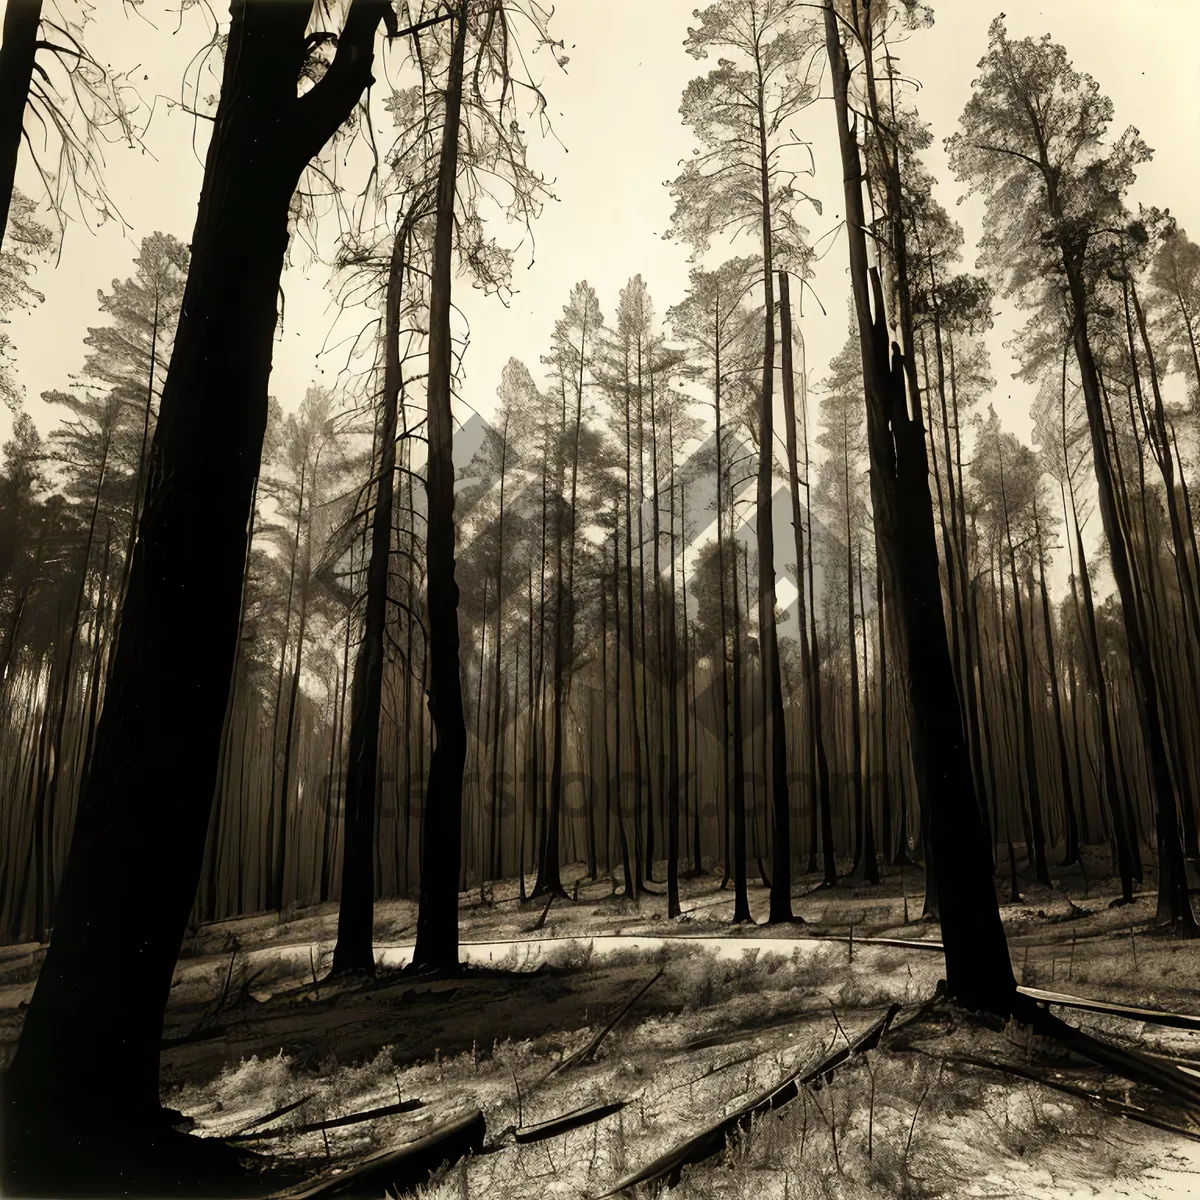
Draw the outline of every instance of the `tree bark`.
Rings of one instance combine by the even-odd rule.
[[[7,1082],[9,1184],[23,1188],[35,1170],[55,1181],[84,1170],[94,1188],[100,1164],[85,1157],[42,1160],[36,1130],[51,1118],[60,1138],[72,1129],[111,1161],[158,1120],[158,1049],[172,975],[199,878],[234,653],[251,498],[262,449],[279,281],[288,239],[288,205],[302,169],[343,122],[370,81],[375,29],[388,7],[382,0],[352,0],[333,62],[318,84],[298,98],[296,85],[306,57],[307,0],[234,0],[221,95],[207,160],[182,311],[152,447],[146,503],[135,551],[107,701],[98,725],[93,765],[84,788],[59,903],[54,938],[42,968]],[[161,1171],[184,1170],[175,1156]]]
[[[1050,678],[1053,715],[1064,815],[1066,845],[1062,865],[1067,866],[1080,861],[1080,846],[1079,825],[1069,766],[1054,643],[1054,630],[1045,575],[1045,556],[1036,504],[1034,508],[1035,532],[1038,561],[1041,606],[1047,651],[1047,667]]]
[[[758,109],[765,309],[762,393],[759,425],[759,458],[756,493],[756,539],[758,554],[758,607],[761,679],[762,727],[767,743],[768,787],[771,800],[772,865],[769,923],[792,922],[790,813],[785,721],[776,622],[776,593],[773,526],[774,456],[773,388],[775,345],[775,314],[772,236],[768,164],[762,90],[760,83]]]
[[[796,559],[798,592],[797,605],[798,639],[800,644],[802,681],[808,720],[808,761],[815,768],[818,752],[817,743],[823,737],[815,716],[813,663],[808,624],[808,605],[806,601],[804,529],[800,503],[792,340],[792,314],[790,302],[790,284],[787,272],[779,271],[779,285],[782,385],[786,427],[786,446]],[[809,791],[809,803],[814,833],[820,771],[815,769]],[[821,796],[821,803],[827,807],[829,800],[827,792]],[[815,836],[812,852],[815,859]]]
[[[412,208],[396,231],[391,250],[384,316],[384,378],[379,440],[380,458],[373,517],[362,640],[356,652],[351,697],[351,718],[345,804],[342,874],[337,936],[332,967],[333,975],[374,970],[373,937],[375,811],[379,747],[379,730],[387,614],[399,398],[402,387],[399,334],[407,246],[418,211]]]
[[[23,136],[23,123],[35,62],[42,5],[42,0],[7,0],[0,46],[0,249],[6,231],[20,146]]]
[[[470,0],[459,0],[445,99],[445,119],[439,169],[430,302],[428,393],[427,537],[426,542],[430,674],[428,705],[435,735],[422,828],[420,894],[413,967],[456,968],[458,963],[458,884],[461,860],[462,789],[466,752],[466,737],[459,658],[458,587],[455,577],[453,426],[451,403],[452,343],[450,325],[454,217],[465,47]]]
[[[907,359],[889,343],[881,284],[868,270],[859,150],[849,119],[848,85],[849,67],[840,39],[833,0],[825,0],[824,16],[843,169],[851,272],[863,363],[871,463],[871,489],[888,595],[896,614],[909,686],[914,761],[922,792],[927,797],[931,864],[940,902],[949,994],[968,1005],[1007,1015],[1016,1001],[1015,985],[997,905],[956,692],[943,612],[920,402],[909,415],[904,372],[916,373],[910,353]],[[901,304],[905,304],[906,270],[898,197],[892,197],[891,212]],[[912,321],[902,313],[902,327],[910,334]],[[898,191],[899,179],[889,179],[889,192]]]
[[[672,435],[671,455],[670,516],[671,584],[666,600],[667,608],[665,625],[667,682],[668,760],[667,793],[668,817],[667,877],[668,887],[668,918],[680,916],[679,881],[680,793],[678,727],[678,698],[679,682],[678,649],[676,630],[676,557],[674,445]],[[661,582],[656,576],[656,584],[661,594]]]
[[[742,689],[741,627],[738,580],[738,547],[735,539],[733,546],[733,622],[732,685],[733,795],[734,870],[735,902],[733,923],[753,922],[748,903],[744,744]]]

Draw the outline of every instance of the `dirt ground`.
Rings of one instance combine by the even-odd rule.
[[[184,1112],[200,1135],[228,1137],[289,1105],[289,1111],[254,1127],[245,1148],[311,1172],[329,1172],[479,1108],[487,1123],[485,1151],[444,1172],[422,1190],[427,1196],[599,1196],[632,1171],[864,1030],[895,1002],[904,1028],[786,1106],[738,1129],[722,1153],[684,1169],[669,1196],[688,1197],[1182,1196],[1200,1194],[1200,1142],[1103,1111],[1094,1101],[960,1060],[980,1056],[1024,1070],[1038,1055],[1005,1033],[916,1015],[943,972],[937,943],[937,922],[920,921],[923,879],[914,869],[891,873],[880,886],[819,889],[817,877],[797,880],[794,927],[731,927],[732,895],[713,874],[683,880],[683,917],[667,921],[664,896],[644,895],[639,905],[613,896],[611,881],[566,880],[574,900],[520,905],[515,881],[462,897],[463,972],[451,978],[415,977],[404,971],[415,922],[414,904],[390,900],[377,908],[378,976],[327,984],[336,920],[335,907],[207,925],[191,932],[178,968],[164,1035],[163,1102]],[[1023,902],[1002,906],[1018,981],[1031,986],[1183,1013],[1199,1009],[1200,951],[1152,932],[1153,894],[1113,909],[1117,890],[1096,863],[1063,875],[1054,892],[1022,882]],[[1177,1060],[1200,1061],[1200,1033],[1058,1009],[1075,1022],[1118,1042]],[[0,1054],[10,1055],[43,951],[37,946],[0,949]],[[531,1142],[525,1136],[537,1123],[601,1104],[614,1110],[571,1131]],[[649,983],[588,1064],[567,1061]],[[305,1127],[383,1107],[395,1110],[372,1119],[304,1132]],[[1069,1078],[1093,1091],[1112,1085],[1074,1064]],[[754,917],[766,919],[767,889],[751,888]]]

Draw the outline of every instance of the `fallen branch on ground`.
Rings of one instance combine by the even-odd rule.
[[[545,1078],[549,1078],[561,1071],[575,1065],[592,1061],[600,1045],[604,1039],[628,1013],[634,1005],[664,973],[664,969],[660,969],[654,976],[635,993],[617,1013],[591,1040],[585,1047],[554,1067]]]
[[[723,1151],[734,1128],[747,1128],[754,1117],[782,1107],[798,1096],[802,1087],[818,1084],[853,1056],[875,1047],[900,1009],[900,1005],[892,1005],[884,1015],[863,1033],[843,1047],[826,1055],[814,1066],[806,1070],[802,1065],[738,1109],[622,1180],[595,1200],[606,1200],[636,1186],[665,1180],[668,1186],[677,1186],[683,1166],[700,1162]]]
[[[387,1190],[397,1194],[411,1190],[427,1182],[430,1174],[446,1163],[453,1163],[470,1153],[477,1153],[482,1149],[486,1131],[484,1116],[478,1109],[473,1109],[454,1120],[409,1143],[383,1151],[347,1169],[293,1189],[274,1194],[274,1200],[319,1200],[347,1193],[381,1194]]]
[[[1115,1046],[1070,1025],[1045,1010],[1039,1009],[1032,1014],[1030,1023],[1035,1034],[1051,1038],[1067,1049],[1136,1084],[1154,1087],[1177,1100],[1190,1110],[1200,1110],[1200,1080],[1193,1074],[1171,1064],[1157,1061],[1143,1053]]]
[[[281,1128],[252,1133],[241,1133],[223,1139],[230,1142],[239,1142],[272,1139],[323,1131],[408,1112],[412,1111],[423,1106],[423,1101],[412,1099],[352,1114],[297,1126]]]
[[[519,1144],[535,1143],[566,1133],[583,1126],[595,1123],[622,1110],[630,1102],[625,1100],[573,1110],[556,1118],[530,1126],[513,1130],[514,1139]]]
[[[967,1055],[934,1056],[948,1063],[978,1067],[1032,1081],[1069,1095],[1096,1103],[1108,1111],[1123,1117],[1196,1140],[1200,1140],[1200,1132],[1162,1120],[1137,1107],[1062,1080],[1056,1080],[1022,1067]]]
[[[1042,1003],[1079,1010],[1120,1017],[1168,1027],[1200,1031],[1200,1016],[1144,1008],[1054,992],[1019,985],[1017,990],[1020,994]]]
[[[687,1081],[678,1087],[691,1086],[720,1072],[751,1061],[770,1051],[764,1049],[756,1051],[750,1054],[741,1056],[729,1061],[711,1066],[699,1075]]]
[[[312,1099],[315,1093],[309,1093],[299,1099],[284,1105],[254,1120],[240,1129],[238,1135],[245,1134],[261,1126],[290,1113]]]

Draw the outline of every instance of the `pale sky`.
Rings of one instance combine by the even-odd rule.
[[[681,47],[695,0],[560,0],[550,27],[571,58],[564,74],[543,54],[540,71],[559,144],[540,140],[529,121],[530,159],[553,183],[558,202],[548,204],[535,228],[536,256],[518,253],[511,307],[461,287],[455,299],[472,327],[462,397],[485,416],[491,411],[502,366],[512,354],[524,359],[540,377],[539,358],[572,284],[585,278],[597,289],[605,316],[611,318],[620,289],[635,272],[644,275],[660,316],[682,297],[688,270],[685,248],[664,239],[672,204],[666,185],[693,144],[676,111],[685,82],[702,69]],[[1194,57],[1200,40],[1200,4],[1195,0],[1003,0],[1011,35],[1050,33],[1065,45],[1077,68],[1092,73],[1115,104],[1114,132],[1134,123],[1157,154],[1142,170],[1132,200],[1168,207],[1194,236],[1200,236],[1200,74]],[[130,273],[139,238],[157,228],[189,240],[199,194],[207,122],[193,132],[193,120],[160,101],[146,139],[149,154],[114,146],[107,154],[107,185],[131,228],[126,234],[114,222],[95,231],[73,221],[58,266],[43,264],[35,280],[47,301],[31,313],[16,315],[10,328],[28,408],[45,432],[48,410],[36,399],[44,389],[65,388],[84,362],[86,326],[97,323],[96,292]],[[1000,1],[943,0],[935,5],[936,24],[896,48],[904,72],[922,81],[917,107],[935,135],[925,160],[939,181],[939,197],[967,229],[966,267],[973,266],[980,208],[955,205],[957,188],[946,166],[941,141],[954,131]],[[88,34],[94,54],[117,70],[130,70],[144,97],[179,97],[183,67],[204,43],[207,29],[197,8],[183,14],[161,0],[145,0],[138,16],[123,16],[117,5],[106,6]],[[335,320],[326,267],[314,264],[285,271],[286,316],[277,338],[271,389],[287,409],[296,405],[311,382],[332,383],[342,359],[334,353],[319,356]],[[844,238],[839,234],[818,269],[815,285],[828,316],[806,301],[803,322],[811,381],[819,383],[826,362],[845,340],[847,282]],[[797,120],[800,136],[811,139],[818,172],[808,187],[823,203],[825,213],[805,218],[813,240],[835,228],[843,214],[831,103],[819,100]],[[1029,398],[1010,378],[1013,369],[1003,345],[1021,319],[1003,307],[991,338],[996,405],[1009,428],[1027,437]],[[28,162],[22,162],[17,185],[35,192]],[[0,439],[8,435],[9,415],[0,411]]]

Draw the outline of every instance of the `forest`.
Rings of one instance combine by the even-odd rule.
[[[1191,491],[1200,484],[1200,249],[1181,224],[1194,190],[1152,196],[1138,181],[1155,152],[1104,90],[1105,61],[1029,5],[970,23],[969,88],[956,103],[909,71],[944,16],[918,0],[717,0],[648,14],[644,69],[683,150],[655,163],[660,212],[633,214],[678,265],[675,292],[619,238],[602,247],[626,283],[592,286],[554,243],[529,306],[522,298],[542,225],[561,208],[581,241],[616,194],[579,197],[550,172],[570,79],[594,51],[565,11],[531,0],[248,0],[92,7],[86,0],[6,0],[0,54],[0,1036],[3,1189],[10,1195],[937,1197],[1191,1194],[1200,1173],[1200,924],[1200,552]],[[122,272],[91,297],[83,285],[88,231],[118,227]],[[122,215],[123,163],[139,158],[156,191],[136,211],[185,213],[184,226]],[[184,64],[165,98],[138,61],[143,25]],[[158,162],[164,122],[202,169],[197,197]]]

